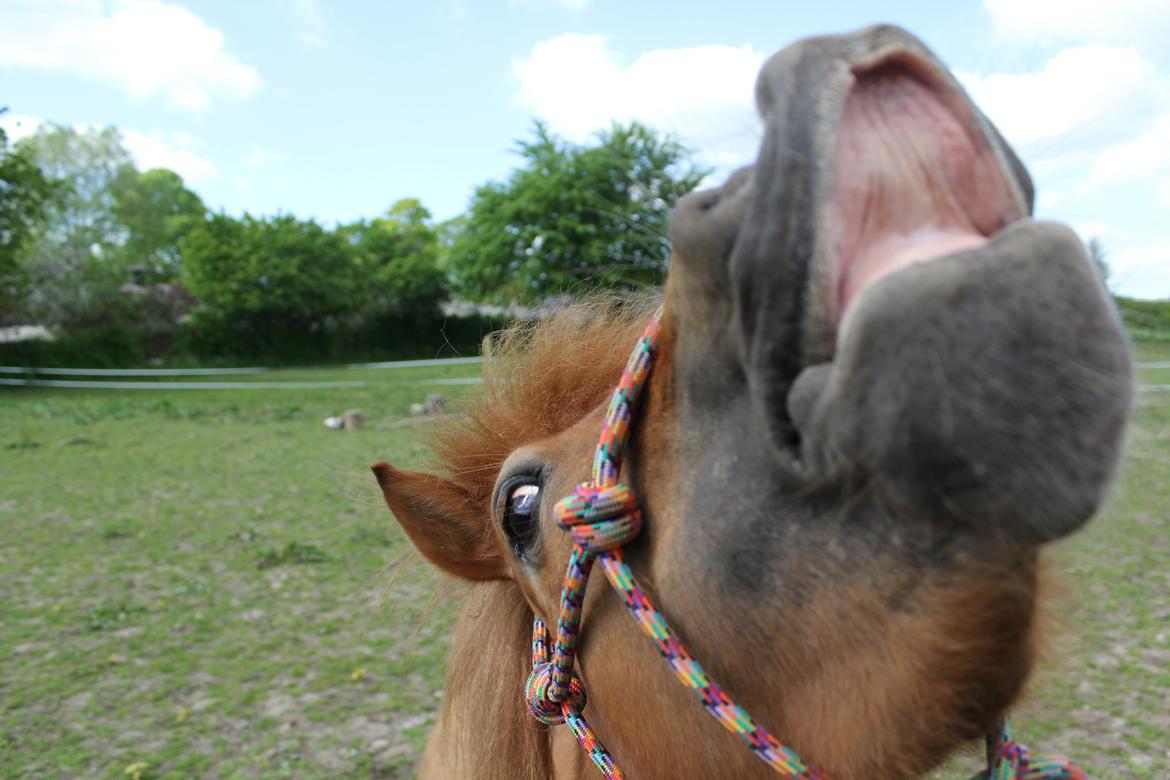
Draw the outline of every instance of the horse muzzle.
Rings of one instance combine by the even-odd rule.
[[[676,250],[669,289],[682,331],[721,328],[739,363],[756,413],[763,417],[776,457],[811,481],[841,480],[881,486],[884,502],[898,510],[987,530],[989,526],[1029,543],[1045,542],[1076,529],[1097,509],[1114,469],[1132,396],[1132,367],[1120,320],[1078,237],[1062,225],[1032,221],[1033,186],[1023,164],[942,63],[917,38],[898,28],[878,25],[847,35],[807,39],[782,50],[764,65],[755,90],[765,133],[756,163],[732,176],[722,188],[692,194],[679,207],[670,233]]]

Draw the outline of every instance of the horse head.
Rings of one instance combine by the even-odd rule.
[[[693,653],[736,701],[828,776],[840,780],[919,777],[963,744],[988,732],[1017,699],[1032,668],[1041,637],[1042,547],[1077,530],[1098,508],[1116,466],[1132,395],[1131,358],[1120,321],[1077,235],[1062,225],[1031,220],[1033,184],[1019,159],[937,58],[911,34],[885,26],[798,42],[774,55],[763,67],[755,90],[765,132],[757,160],[719,187],[687,195],[673,216],[660,348],[634,428],[623,478],[638,491],[645,528],[625,549],[626,559]],[[441,569],[471,581],[456,642],[444,709],[423,766],[438,776],[590,776],[577,754],[561,750],[563,729],[529,722],[521,695],[532,615],[555,625],[571,540],[553,523],[553,504],[587,478],[604,407],[647,312],[631,305],[601,310],[571,309],[553,321],[505,335],[487,364],[485,397],[436,439],[447,473],[437,476],[375,466],[388,505],[420,551]],[[631,777],[768,777],[768,770],[708,718],[660,661],[609,590],[597,585],[586,598],[577,659],[595,728]]]

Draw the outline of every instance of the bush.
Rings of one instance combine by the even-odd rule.
[[[374,320],[346,322],[336,321],[323,328],[318,337],[301,343],[284,342],[279,351],[259,352],[243,349],[239,343],[223,336],[230,333],[230,326],[202,331],[194,324],[178,326],[163,353],[155,350],[157,335],[138,327],[121,324],[72,332],[52,341],[29,341],[0,344],[0,365],[40,368],[58,367],[119,368],[142,367],[150,364],[173,365],[303,365],[478,355],[482,338],[506,325],[507,318],[477,315],[444,317],[437,314],[430,317],[385,317]]]
[[[230,350],[287,360],[306,350],[319,351],[327,341],[325,322],[352,308],[355,284],[350,251],[338,234],[328,232],[313,221],[301,221],[287,215],[262,220],[247,216],[240,221],[219,213],[189,232],[181,242],[183,281],[204,305],[192,318],[194,345],[200,351],[207,349],[224,356]]]
[[[148,360],[145,343],[141,335],[125,325],[119,324],[101,328],[77,331],[52,341],[28,341],[9,343],[0,343],[0,364],[8,366],[110,368],[143,365]]]
[[[1116,300],[1124,322],[1133,337],[1138,340],[1154,340],[1163,341],[1170,340],[1170,300],[1141,300],[1117,296]]]

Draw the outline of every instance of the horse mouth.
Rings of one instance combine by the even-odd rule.
[[[903,268],[984,245],[995,233],[1026,216],[1026,208],[988,136],[985,124],[963,95],[937,75],[929,64],[906,53],[896,53],[852,69],[836,135],[835,156],[827,214],[826,293],[824,300],[831,323],[838,329],[851,303],[865,288]]]

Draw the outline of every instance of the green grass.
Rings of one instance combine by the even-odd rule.
[[[1155,342],[1137,342],[1134,346],[1135,359],[1141,362],[1151,362],[1166,361],[1170,360],[1170,341],[1157,341]]]
[[[145,761],[144,777],[395,777],[414,764],[442,682],[450,607],[435,600],[436,580],[425,567],[402,562],[408,547],[379,498],[367,465],[378,458],[419,466],[425,426],[395,427],[429,391],[457,394],[465,388],[417,385],[418,378],[476,374],[472,367],[390,371],[280,372],[255,379],[364,379],[372,384],[362,389],[239,391],[127,391],[21,390],[0,394],[0,626],[0,776],[125,778],[126,766]],[[327,430],[322,419],[354,406],[367,412],[367,429],[355,433]]]
[[[419,566],[380,500],[366,466],[380,457],[408,467],[422,465],[427,426],[401,425],[410,404],[437,390],[456,397],[467,388],[418,385],[419,378],[475,375],[476,366],[386,371],[280,371],[254,379],[365,379],[371,384],[361,389],[238,391],[125,391],[15,390],[0,395],[0,777],[134,779],[160,778],[388,778],[410,776],[438,703],[453,605],[434,597],[444,586],[425,566]],[[1040,750],[1069,752],[1096,777],[1170,777],[1170,512],[1170,394],[1142,395],[1122,479],[1103,517],[1052,552],[1052,567],[1065,581],[1055,655],[1014,720],[1018,737]],[[326,430],[321,420],[353,406],[366,411],[367,429],[354,433]],[[1170,344],[1138,345],[1139,360],[1170,360]],[[975,770],[970,760],[944,776],[963,777]],[[1170,376],[1146,372],[1142,381],[1170,383]]]

